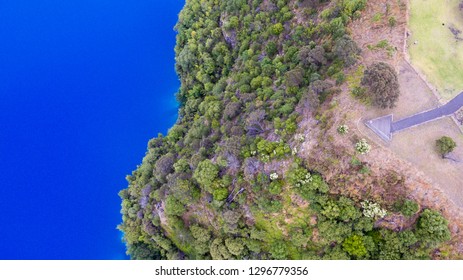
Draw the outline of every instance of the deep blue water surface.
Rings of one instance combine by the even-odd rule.
[[[147,141],[159,132],[165,133],[176,120],[176,104],[174,95],[180,85],[174,70],[175,25],[178,13],[184,4],[184,0],[0,0],[0,259],[125,259],[125,247],[121,242],[121,234],[115,227],[121,222],[119,191],[127,186],[125,178],[140,162],[146,150]]]

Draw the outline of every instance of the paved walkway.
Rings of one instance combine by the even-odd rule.
[[[463,106],[463,92],[462,92],[446,104],[435,109],[419,113],[414,115],[392,123],[391,131],[392,133],[396,132],[418,125],[437,119],[454,114],[456,112]]]
[[[462,92],[446,104],[431,110],[419,113],[392,123],[394,117],[390,115],[367,121],[365,124],[384,140],[389,141],[392,139],[392,134],[403,130],[409,128],[432,121],[444,117],[449,116],[453,114],[459,110],[463,105],[463,92]]]

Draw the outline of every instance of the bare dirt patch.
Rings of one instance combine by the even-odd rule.
[[[362,49],[362,59],[364,64],[368,65],[376,61],[383,61],[391,64],[396,67],[401,60],[404,47],[404,37],[406,33],[407,19],[407,3],[403,0],[394,1],[372,0],[368,0],[367,6],[360,19],[354,21],[350,26],[353,38]],[[391,49],[376,47],[379,42],[386,40]],[[395,21],[392,27],[391,21]]]

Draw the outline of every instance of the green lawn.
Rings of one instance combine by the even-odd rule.
[[[435,85],[444,99],[449,100],[463,90],[463,11],[458,9],[459,4],[462,0],[411,0],[410,29],[412,33],[409,39],[409,52],[413,64],[421,70],[427,77],[430,82]],[[462,40],[458,41],[452,33],[449,27],[462,31],[459,36]]]

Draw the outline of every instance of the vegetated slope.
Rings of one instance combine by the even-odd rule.
[[[182,83],[177,97],[181,103],[178,121],[165,137],[160,135],[148,143],[148,151],[141,165],[128,177],[129,187],[121,192],[123,221],[120,226],[131,258],[138,259],[374,259],[429,258],[438,246],[450,238],[447,222],[438,211],[420,208],[417,203],[404,199],[403,178],[391,170],[386,177],[376,175],[359,159],[370,150],[367,143],[357,145],[357,155],[332,143],[328,130],[333,128],[330,116],[343,110],[330,101],[344,79],[343,69],[355,63],[359,49],[346,30],[347,24],[360,16],[365,0],[324,1],[312,0],[300,1],[188,0],[179,17],[176,53],[176,67]],[[344,127],[338,132],[349,135],[348,128]]]

